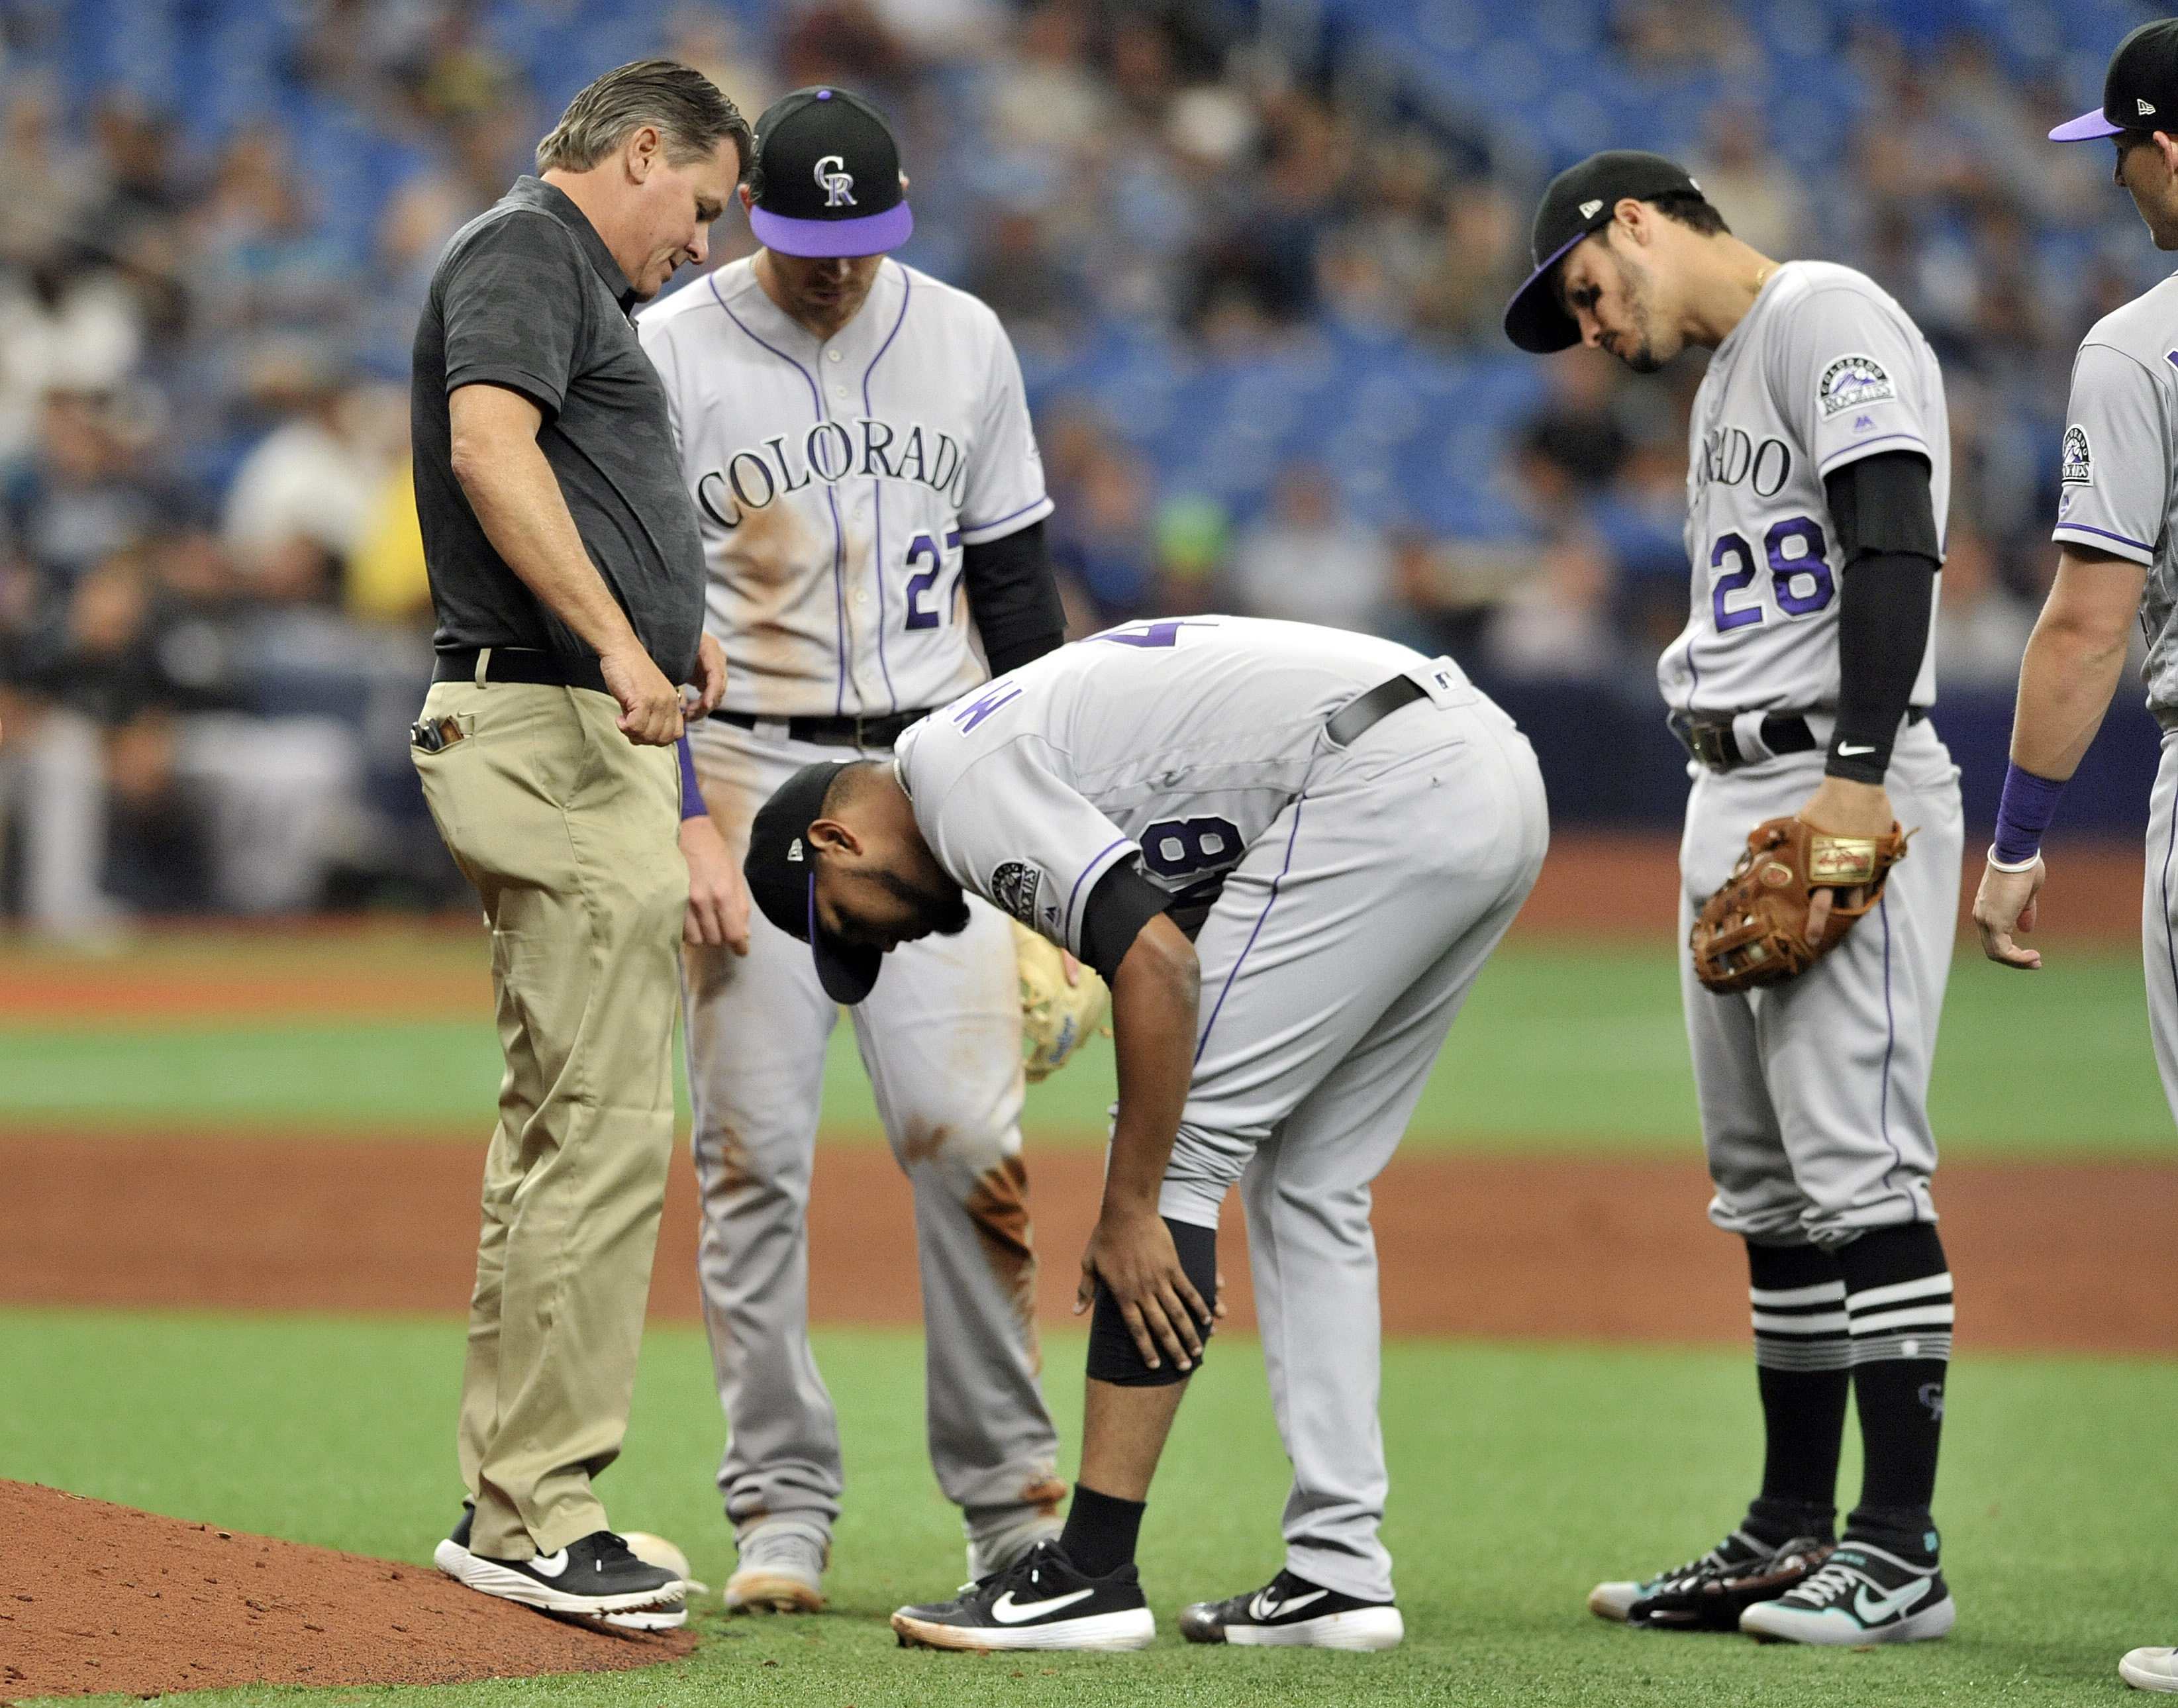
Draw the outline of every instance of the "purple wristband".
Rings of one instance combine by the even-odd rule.
[[[683,820],[705,815],[708,810],[698,786],[689,737],[684,734],[676,743],[681,777],[681,816]]]
[[[2024,864],[2036,858],[2041,836],[2049,824],[2066,784],[2026,771],[2015,764],[2009,764],[1999,807],[1993,851],[1995,858],[2009,865]]]

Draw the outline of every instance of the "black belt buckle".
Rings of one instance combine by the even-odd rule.
[[[1743,762],[1731,723],[1701,719],[1685,713],[1677,713],[1671,719],[1671,728],[1696,761],[1714,772],[1729,772]]]

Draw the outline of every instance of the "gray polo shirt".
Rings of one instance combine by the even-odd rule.
[[[497,205],[457,232],[438,262],[416,333],[411,385],[415,490],[437,625],[434,644],[441,652],[490,646],[591,652],[514,574],[488,540],[451,469],[449,393],[481,381],[515,390],[536,404],[545,418],[538,438],[588,552],[658,667],[676,683],[694,677],[706,577],[696,511],[681,480],[664,388],[628,318],[637,298],[605,243],[574,202],[556,188],[524,175]]]

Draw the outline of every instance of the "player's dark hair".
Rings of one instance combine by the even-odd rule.
[[[671,60],[649,59],[625,64],[599,76],[575,96],[557,123],[536,147],[538,170],[588,171],[641,126],[654,125],[664,139],[667,161],[676,167],[708,156],[727,137],[735,141],[742,176],[746,176],[754,152],[751,127],[732,102],[698,70]]]
[[[1706,237],[1728,233],[1730,228],[1717,209],[1699,194],[1682,190],[1672,190],[1644,200],[1661,215]]]

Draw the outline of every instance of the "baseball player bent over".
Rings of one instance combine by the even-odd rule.
[[[2007,966],[2038,969],[2042,957],[2013,939],[2034,926],[2037,899],[2047,876],[2038,845],[2063,790],[2093,740],[2118,683],[2135,620],[2148,637],[2148,703],[2165,732],[2150,807],[2143,902],[2143,945],[2151,1036],[2165,1091],[2178,1114],[2178,279],[2168,279],[2093,326],[2076,355],[2060,463],[2057,577],[2025,653],[1997,830],[1973,910],[1985,953]],[[2050,132],[2056,141],[2111,137],[2116,151],[2115,181],[2130,193],[2159,250],[2178,250],[2178,130],[2148,128],[2178,112],[2178,19],[2141,25],[2121,41],[2108,66],[2104,106]],[[2124,1655],[2120,1676],[2141,1689],[2178,1693],[2178,1649],[2153,1646]]]
[[[903,1641],[955,1649],[1140,1648],[1155,1634],[1132,1559],[1154,1467],[1212,1320],[1220,1204],[1239,1184],[1273,1410],[1295,1476],[1284,1512],[1285,1566],[1260,1592],[1187,1607],[1181,1628],[1190,1640],[1384,1649],[1403,1637],[1388,1555],[1377,1535],[1387,1487],[1376,1410],[1380,1329],[1370,1184],[1392,1156],[1462,999],[1536,879],[1548,840],[1543,786],[1525,739],[1453,665],[1380,639],[1302,625],[1215,617],[1131,623],[1065,648],[959,699],[903,735],[892,763],[812,766],[791,776],[757,816],[746,870],[758,905],[785,933],[808,936],[826,988],[847,1000],[878,984],[884,954],[962,930],[974,916],[964,890],[999,906],[1104,974],[1111,984],[1119,1090],[1101,1215],[1083,1261],[1077,1309],[1092,1308],[1081,1470],[1064,1532],[947,1602],[901,1608],[892,1622]]]
[[[705,1316],[730,1440],[719,1477],[740,1555],[725,1596],[729,1608],[815,1609],[843,1486],[837,1420],[807,1341],[806,1218],[828,1036],[838,1013],[802,952],[769,922],[751,919],[738,868],[754,809],[790,775],[825,755],[883,755],[909,723],[985,679],[968,634],[971,613],[994,665],[1010,669],[1059,644],[1064,623],[1042,538],[1047,498],[1016,359],[994,315],[977,300],[885,257],[912,229],[894,135],[874,107],[829,86],[787,95],[759,118],[750,220],[764,248],[668,299],[641,321],[643,344],[665,380],[710,568],[706,627],[724,643],[731,675],[723,709],[691,733],[707,813],[683,824],[692,892],[714,939],[685,955],[687,1034],[703,1222],[700,1262]],[[962,933],[906,950],[886,986],[852,1010],[857,1042],[894,1152],[913,1184],[926,1323],[928,1445],[940,1487],[965,1510],[971,1575],[999,1570],[1057,1530],[1056,1433],[1039,1390],[1033,1255],[1021,1152],[1021,1014],[1011,928],[1000,913],[978,902]]]
[[[1924,715],[1935,694],[1930,627],[1951,472],[1943,386],[1934,354],[1903,310],[1863,274],[1830,263],[1773,263],[1734,238],[1683,168],[1655,155],[1612,151],[1568,170],[1547,189],[1532,228],[1535,272],[1508,307],[1506,331],[1520,348],[1541,353],[1584,342],[1645,373],[1695,345],[1715,352],[1693,408],[1686,541],[1692,561],[1691,617],[1658,666],[1672,723],[1695,757],[1681,852],[1683,931],[1736,871],[1777,885],[1794,881],[1790,862],[1749,849],[1749,830],[1766,820],[1852,864],[1902,824],[1911,851],[1885,886],[1811,887],[1804,933],[1818,956],[1797,976],[1721,995],[1697,981],[1694,954],[1683,955],[1683,998],[1718,1226],[1745,1239],[1766,1451],[1762,1487],[1740,1525],[1706,1555],[1644,1581],[1601,1584],[1589,1601],[1598,1615],[1661,1628],[1737,1628],[1766,1639],[1853,1644],[1940,1637],[1955,1619],[1930,1515],[1954,1307],[1929,1184],[1937,1158],[1925,1100],[1956,918],[1962,833],[1956,769]],[[1832,1552],[1835,1486],[1848,1388],[1856,1397],[1866,1465],[1862,1495]],[[1812,857],[1803,879],[1846,869]]]

